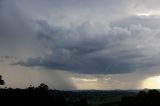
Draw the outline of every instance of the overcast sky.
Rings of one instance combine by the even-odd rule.
[[[24,88],[30,85],[36,86],[40,83],[43,82],[47,84],[52,88],[68,90],[75,89],[137,89],[145,87],[152,87],[150,86],[145,86],[144,83],[149,78],[160,75],[159,68],[160,70],[160,13],[159,0],[13,0],[15,1],[7,0],[0,0],[0,73],[5,81],[7,87],[17,87]]]

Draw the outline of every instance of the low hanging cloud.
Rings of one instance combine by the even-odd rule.
[[[61,89],[90,89],[94,88],[101,89],[130,89],[139,87],[138,83],[151,76],[159,75],[160,63],[160,36],[160,13],[159,0],[119,0],[121,1],[113,0],[87,0],[83,1],[73,0],[33,0],[13,0],[15,1],[7,0],[0,0],[0,69],[0,73],[3,77],[7,85],[7,86],[18,87],[26,87],[30,85],[38,86],[39,83],[44,82],[52,88]],[[104,77],[108,75],[111,77]]]
[[[30,85],[37,86],[41,83],[44,83],[48,85],[52,89],[60,89],[62,90],[77,89],[69,78],[68,74],[65,72],[57,72],[56,70],[53,72],[46,70],[36,69],[24,67],[21,67],[10,65],[12,62],[20,60],[32,56],[36,57],[43,53],[45,54],[41,45],[40,44],[38,38],[37,40],[36,26],[33,20],[24,12],[16,5],[17,1],[1,0],[0,1],[0,30],[0,73],[3,77],[5,81],[5,86],[9,87],[18,88],[16,87],[24,88],[28,87]]]
[[[49,54],[42,57],[34,58],[30,58],[25,61],[20,61],[16,63],[23,66],[34,67],[42,67],[48,69],[55,70],[55,69],[67,71],[75,73],[92,74],[112,74],[127,73],[135,71],[144,71],[151,70],[158,67],[160,63],[159,58],[160,53],[159,46],[160,48],[159,39],[160,30],[158,27],[152,28],[154,27],[145,25],[139,21],[137,15],[137,24],[134,24],[131,22],[136,20],[128,19],[129,21],[126,25],[122,26],[120,22],[117,22],[117,24],[96,24],[87,22],[76,27],[72,27],[68,28],[64,27],[58,27],[49,25],[46,21],[39,21],[37,22],[40,27],[38,34],[38,38],[40,42],[44,44],[44,46],[50,50]],[[145,16],[140,18],[146,18]]]
[[[80,3],[73,1],[65,5],[62,3],[57,1],[51,2],[47,2],[41,1],[38,5],[34,7],[33,4],[38,2],[29,2],[32,6],[29,8],[27,3],[18,2],[17,1],[13,4],[6,0],[3,5],[1,2],[0,19],[1,24],[0,27],[0,37],[2,38],[0,43],[1,51],[5,52],[1,54],[3,54],[14,57],[23,57],[27,60],[16,59],[22,61],[15,62],[12,64],[30,67],[40,67],[51,70],[61,70],[75,73],[90,74],[112,74],[127,73],[137,71],[144,71],[158,69],[160,64],[159,57],[160,48],[159,39],[160,30],[159,25],[160,16],[138,16],[135,14],[129,14],[135,12],[135,5],[138,1],[130,3],[125,0],[121,1],[121,3],[117,5],[117,1],[103,1],[99,2],[95,1],[94,2],[88,1],[88,4],[92,3],[89,7],[81,5],[85,11],[78,11],[80,7],[72,6],[70,5],[73,4],[77,5]],[[43,10],[43,8],[40,8],[42,4],[45,4],[48,9],[46,9],[41,13],[36,13],[36,10]],[[142,6],[141,2],[137,7],[147,7],[148,3]],[[53,15],[47,16],[51,12],[46,10],[53,10]],[[55,6],[49,5],[51,4],[55,5],[56,2],[60,7]],[[105,3],[109,3],[107,7],[101,4]],[[35,9],[35,11],[30,12],[30,10]],[[59,8],[63,7],[61,12]],[[23,13],[27,13],[26,17]],[[49,20],[49,19],[53,17],[53,20]],[[14,6],[17,3],[18,7]],[[17,11],[22,9],[22,12]],[[95,10],[98,12],[95,15]],[[85,2],[80,2],[82,4]]]

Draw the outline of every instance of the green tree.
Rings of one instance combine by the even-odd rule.
[[[48,90],[49,89],[48,85],[47,85],[43,83],[41,83],[38,87],[38,89],[43,90]]]

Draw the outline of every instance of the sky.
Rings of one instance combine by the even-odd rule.
[[[160,88],[160,13],[159,0],[13,0],[15,1],[7,0],[0,0],[0,73],[5,81],[7,87],[20,88],[25,88],[30,85],[37,86],[41,83],[46,83],[51,89],[70,90],[83,90],[90,89],[103,90],[126,89]]]

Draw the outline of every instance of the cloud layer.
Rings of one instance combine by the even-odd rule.
[[[91,23],[87,22],[76,27],[70,27],[70,28],[50,26],[47,22],[43,21],[38,21],[40,28],[38,33],[38,37],[39,41],[43,43],[49,50],[50,48],[50,53],[42,57],[34,58],[30,58],[25,61],[18,62],[18,64],[26,66],[37,66],[44,67],[48,69],[55,69],[64,70],[76,73],[91,74],[107,74],[126,73],[139,70],[142,71],[150,69],[150,68],[159,66],[159,51],[160,53],[159,46],[160,48],[159,41],[159,37],[160,31],[158,27],[152,28],[152,24],[149,24],[150,26],[145,25],[143,21],[141,22],[141,18],[147,18],[145,17],[137,17],[137,20],[131,18],[127,24],[122,25],[122,23],[125,23],[126,21],[119,23],[119,22],[109,25],[105,23],[99,24]],[[137,23],[134,24],[132,23],[136,21]],[[152,18],[147,20],[152,20]]]
[[[137,1],[128,2],[124,0],[117,4],[117,1],[104,1],[98,2],[93,0],[93,1],[80,2],[71,0],[70,2],[60,2],[56,1],[52,2],[48,2],[40,1],[38,5],[34,7],[35,2],[18,2],[18,1],[10,3],[9,1],[3,2],[1,4],[1,13],[0,20],[1,24],[0,26],[1,50],[5,52],[1,54],[10,55],[10,51],[15,54],[20,54],[16,57],[25,57],[25,61],[23,60],[19,61],[15,63],[23,66],[34,67],[42,67],[46,69],[67,71],[75,73],[92,74],[112,74],[127,73],[135,71],[139,71],[152,70],[154,66],[156,68],[160,65],[159,58],[159,36],[160,32],[159,27],[159,22],[160,18],[157,14],[150,16],[138,16],[135,14],[135,10],[140,11],[146,11],[146,7],[150,6],[149,1],[142,6],[142,3]],[[47,6],[47,8],[41,8],[41,4]],[[37,10],[43,10],[42,13],[36,13]],[[153,13],[154,7],[150,7],[152,11]],[[29,13],[30,9],[35,10]],[[49,15],[51,12],[52,9],[53,15]],[[81,6],[82,10],[78,10]],[[76,6],[71,6],[72,3]],[[107,6],[102,5],[107,3]],[[32,6],[29,8],[29,4]],[[59,7],[55,6],[59,4]],[[159,1],[155,1],[155,3]]]
[[[31,67],[39,67],[45,71],[40,76],[49,70],[54,73],[56,71],[66,71],[70,73],[89,74],[119,74],[123,75],[127,73],[133,73],[138,71],[144,73],[154,71],[157,73],[160,67],[160,29],[160,20],[159,5],[159,0],[122,0],[117,2],[117,0],[87,0],[83,1],[73,0],[64,0],[60,1],[56,0],[51,1],[47,0],[29,1],[21,0],[10,1],[6,0],[0,2],[0,52],[0,56],[3,60],[1,63],[7,59],[8,62],[10,57],[16,57],[10,62],[16,67],[18,65],[31,68],[30,71],[35,69]],[[63,88],[64,81],[69,78],[64,78],[60,85],[54,83],[54,85],[61,86],[58,88]],[[70,80],[66,86],[69,88]],[[86,81],[87,80],[81,77],[82,81]],[[52,76],[48,75],[50,80]],[[55,73],[54,77],[59,74]]]

